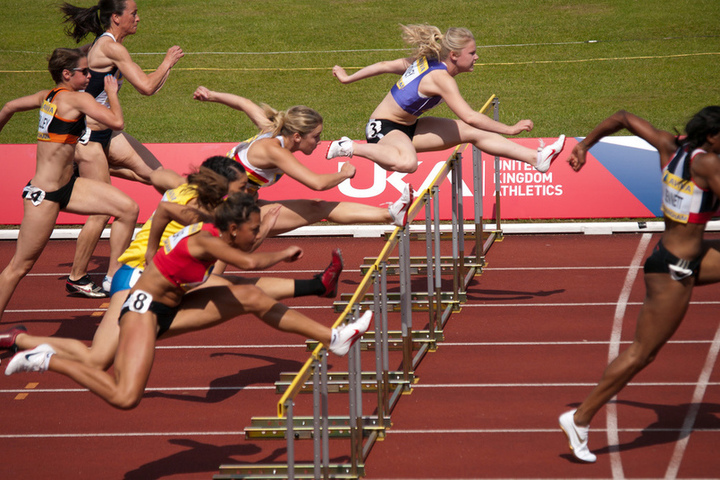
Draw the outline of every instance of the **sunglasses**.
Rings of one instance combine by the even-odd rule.
[[[87,67],[83,68],[73,68],[72,70],[75,72],[81,72],[83,76],[87,76],[90,72],[89,68]]]

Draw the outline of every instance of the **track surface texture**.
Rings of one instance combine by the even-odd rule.
[[[715,369],[718,344],[720,285],[696,288],[685,322],[655,361],[607,407],[602,409],[591,426],[590,447],[599,457],[594,465],[575,462],[556,421],[559,414],[579,403],[599,378],[612,352],[625,347],[633,337],[635,322],[644,294],[641,265],[658,239],[658,234],[618,234],[610,236],[570,235],[508,235],[490,249],[485,270],[471,282],[462,311],[453,313],[444,331],[445,340],[422,360],[412,392],[401,397],[392,415],[392,429],[372,449],[365,465],[366,479],[567,478],[717,478],[720,471],[720,373]],[[212,329],[158,342],[154,366],[143,402],[133,411],[117,411],[64,377],[53,373],[0,376],[0,477],[11,479],[211,479],[221,464],[249,464],[285,461],[283,441],[246,440],[243,431],[255,416],[274,416],[278,396],[273,385],[281,372],[297,371],[309,355],[302,338],[272,330],[254,317],[240,317]],[[66,336],[90,341],[104,308],[105,300],[66,297],[63,284],[73,257],[75,241],[53,240],[28,277],[22,281],[3,318],[0,329],[22,322],[34,334]],[[266,249],[298,244],[305,248],[305,256],[294,264],[281,264],[266,272],[246,274],[308,278],[327,266],[332,248],[341,247],[346,264],[339,291],[351,294],[362,278],[358,268],[364,257],[379,254],[383,239],[284,237],[266,241]],[[285,302],[329,326],[337,318],[330,299],[308,297]],[[99,281],[107,263],[108,244],[102,240],[91,268]],[[332,441],[331,462],[347,462],[348,442]],[[296,441],[297,458],[312,461],[311,441]],[[0,262],[6,266],[14,249],[15,241],[1,241]],[[347,371],[347,360],[330,356],[331,369]],[[421,312],[413,315],[414,328],[423,329],[427,315]],[[300,395],[298,405],[303,409],[312,396]],[[1,352],[3,372],[11,354]],[[342,413],[347,407],[331,405],[331,412]]]

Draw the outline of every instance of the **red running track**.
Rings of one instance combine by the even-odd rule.
[[[557,235],[511,235],[491,247],[485,272],[474,280],[468,291],[468,303],[450,318],[439,349],[424,358],[416,373],[420,379],[410,394],[402,397],[392,415],[393,425],[384,440],[375,444],[366,463],[366,479],[543,478],[717,478],[720,471],[720,376],[714,367],[720,339],[718,322],[719,286],[697,288],[685,322],[654,363],[643,372],[592,423],[590,446],[599,456],[596,465],[575,463],[557,423],[558,415],[583,399],[600,376],[614,347],[623,348],[633,336],[634,324],[645,291],[638,266],[657,240],[657,235],[626,234],[609,236]],[[18,479],[211,479],[221,465],[285,461],[284,442],[245,440],[243,430],[254,416],[273,416],[278,398],[273,385],[280,372],[296,371],[308,356],[301,338],[274,331],[252,317],[242,317],[213,329],[160,342],[147,394],[138,408],[129,412],[116,411],[69,380],[53,373],[0,376],[0,477]],[[20,284],[0,327],[23,322],[32,333],[73,337],[89,341],[103,311],[103,301],[65,297],[63,282],[73,256],[74,241],[52,241],[29,277]],[[382,239],[324,238],[283,238],[267,241],[268,248],[295,243],[305,246],[306,256],[296,263],[277,266],[274,274],[302,278],[318,272],[327,264],[331,248],[341,246],[347,266],[339,291],[351,293],[361,278],[357,267],[365,256],[380,252]],[[336,319],[329,299],[310,298],[286,302],[329,325]],[[102,241],[93,273],[100,275],[107,260],[107,242]],[[11,240],[0,242],[0,263],[7,264],[15,245]],[[348,446],[332,444],[332,462],[346,462]],[[299,459],[310,459],[307,442],[295,442]],[[329,358],[335,369],[346,370],[345,359]],[[425,316],[416,313],[415,328],[422,328]],[[308,402],[309,396],[301,395],[296,410]],[[2,353],[3,371],[10,354]],[[343,406],[331,405],[331,411],[342,412]]]

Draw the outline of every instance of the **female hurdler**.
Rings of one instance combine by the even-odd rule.
[[[685,129],[688,136],[681,139],[672,133],[658,129],[644,119],[625,111],[620,111],[604,120],[582,141],[574,147],[569,162],[576,172],[585,164],[587,151],[603,137],[624,129],[645,140],[659,151],[662,173],[663,209],[665,229],[660,240],[644,264],[646,294],[637,322],[633,343],[608,365],[599,383],[577,409],[562,414],[559,419],[560,425],[568,438],[570,447],[575,457],[586,462],[596,462],[596,456],[588,448],[588,434],[589,424],[600,408],[623,389],[632,378],[654,360],[660,350],[679,327],[687,311],[694,286],[720,282],[720,240],[704,240],[705,225],[720,209],[720,106],[711,106],[703,109],[690,120]]]
[[[106,76],[104,82],[110,108],[106,108],[95,101],[91,95],[81,91],[88,85],[89,73],[87,59],[79,49],[56,49],[50,58],[48,68],[57,87],[10,101],[0,111],[0,131],[15,113],[40,108],[35,174],[23,191],[23,215],[14,256],[0,275],[0,317],[4,311],[18,283],[30,271],[49,239],[61,210],[84,215],[101,214],[115,217],[110,236],[110,255],[116,258],[126,249],[131,240],[138,214],[137,204],[120,190],[103,182],[75,176],[73,166],[76,143],[85,130],[85,118],[91,116],[114,129],[123,129],[124,121],[117,95],[117,82],[114,77]]]
[[[67,3],[61,4],[61,10],[68,25],[67,32],[78,43],[90,34],[96,37],[92,43],[86,47],[90,72],[90,81],[86,89],[101,104],[107,106],[107,98],[103,86],[103,78],[108,75],[116,76],[119,87],[125,80],[143,95],[153,95],[159,91],[167,80],[172,67],[185,55],[179,46],[170,47],[157,69],[147,74],[133,60],[123,43],[127,37],[136,33],[140,19],[135,0],[100,0],[96,5],[87,8],[79,7]],[[80,176],[110,183],[110,175],[154,185],[161,193],[174,186],[156,180],[164,177],[153,177],[153,173],[163,167],[158,159],[144,146],[124,130],[114,131],[98,119],[88,119],[88,130],[77,146],[75,159]],[[87,275],[88,265],[101,234],[108,221],[108,216],[91,216],[84,225],[77,240],[75,256],[66,284],[66,289],[69,293],[91,297],[105,297],[110,288],[112,277],[120,266],[116,257],[110,257],[107,275],[101,286],[95,284]]]
[[[565,136],[561,135],[555,143],[536,151],[517,144],[499,135],[515,135],[533,128],[532,120],[523,120],[511,126],[496,121],[472,109],[462,97],[454,77],[461,73],[472,72],[477,58],[475,41],[471,32],[464,28],[451,28],[443,35],[437,27],[426,25],[403,26],[403,38],[416,49],[412,57],[380,62],[363,68],[349,76],[342,67],[335,65],[332,73],[343,84],[386,73],[403,75],[373,112],[366,126],[366,144],[354,142],[346,137],[331,143],[326,154],[327,158],[360,156],[371,160],[387,170],[412,173],[418,166],[417,153],[442,150],[464,143],[470,143],[486,153],[527,163],[545,173],[563,148]],[[420,116],[444,101],[460,120]]]
[[[321,342],[337,355],[344,355],[368,328],[373,312],[369,310],[353,323],[331,329],[277,302],[254,285],[244,285],[244,294],[230,295],[227,286],[193,288],[207,280],[210,268],[218,259],[244,269],[264,269],[283,261],[293,262],[302,256],[302,250],[294,246],[275,252],[247,254],[255,244],[260,227],[260,212],[252,197],[242,193],[234,193],[215,210],[213,222],[190,225],[168,239],[131,289],[121,311],[119,323],[119,336],[112,374],[57,355],[50,345],[42,344],[32,350],[20,352],[7,364],[6,375],[27,371],[53,371],[68,376],[118,409],[132,409],[140,403],[153,363],[156,338],[165,333],[169,336],[211,327],[236,316],[250,313],[277,329],[298,334]]]

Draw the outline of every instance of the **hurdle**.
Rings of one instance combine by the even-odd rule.
[[[472,146],[474,214],[474,229],[465,234],[461,146],[457,146],[427,188],[420,192],[409,209],[407,226],[396,228],[388,234],[385,244],[377,257],[364,260],[361,270],[364,277],[353,294],[342,296],[333,306],[340,314],[332,328],[359,317],[362,310],[373,309],[374,329],[353,345],[347,355],[348,367],[346,372],[328,372],[327,346],[309,341],[310,356],[297,373],[283,373],[275,386],[280,398],[275,416],[251,418],[251,426],[245,428],[245,439],[285,440],[287,463],[241,465],[221,465],[215,480],[235,479],[356,478],[364,476],[365,461],[376,442],[384,438],[391,425],[391,415],[403,395],[411,394],[413,385],[417,383],[414,371],[425,356],[436,349],[452,312],[459,311],[466,298],[466,289],[475,276],[482,273],[486,256],[494,242],[502,239],[500,213],[499,158],[495,157],[494,228],[483,227],[483,172],[480,152]],[[447,177],[451,181],[451,214],[450,233],[443,233],[440,224],[440,185]],[[297,462],[296,457],[296,441],[312,439],[312,461]],[[295,411],[303,393],[311,394],[311,415],[299,416]],[[424,257],[411,256],[411,239],[418,240],[425,239]],[[427,312],[426,329],[413,329],[413,312]],[[347,463],[330,463],[331,441],[334,447],[350,459]],[[425,214],[424,234],[411,230],[412,222],[423,209]],[[413,291],[411,281],[413,275],[426,277],[427,291]],[[493,94],[480,112],[492,107],[495,120],[499,117],[499,100]],[[398,277],[399,293],[387,291],[389,276]],[[389,316],[399,313],[400,330],[389,330]],[[390,370],[391,351],[400,364],[397,370]],[[374,362],[374,370],[363,371],[362,360]],[[465,254],[466,239],[473,245],[472,252]],[[450,255],[442,249],[450,240]],[[443,279],[453,287],[443,289]],[[390,256],[397,250],[397,257]]]

